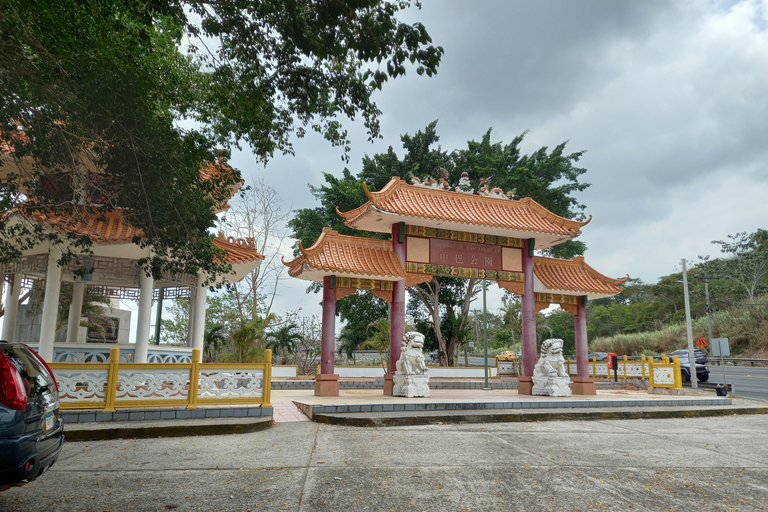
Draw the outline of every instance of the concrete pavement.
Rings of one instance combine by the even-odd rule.
[[[380,390],[341,390],[339,397],[315,397],[311,390],[274,390],[272,396],[273,415],[261,418],[231,417],[161,421],[138,421],[66,423],[65,430],[68,441],[128,438],[143,438],[240,433],[264,429],[275,423],[316,421],[354,426],[390,426],[447,423],[550,421],[563,419],[656,418],[768,413],[765,402],[716,397],[712,392],[686,392],[685,396],[650,395],[645,391],[633,391],[622,389],[603,389],[596,396],[538,397],[518,395],[515,390],[503,389],[485,391],[476,389],[436,389],[430,398],[406,398],[384,396]]]
[[[652,511],[675,510],[720,511],[765,511],[768,500],[768,430],[764,416],[751,415],[710,418],[655,419],[630,421],[613,420],[418,426],[364,429],[307,422],[280,423],[262,432],[219,436],[67,443],[59,462],[36,482],[0,494],[0,510],[7,511],[252,511],[448,511],[552,511],[567,510]]]

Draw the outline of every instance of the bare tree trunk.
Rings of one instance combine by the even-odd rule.
[[[441,365],[447,366],[448,357],[449,357],[447,344],[440,327],[439,294],[441,286],[438,280],[434,278],[429,282],[418,285],[412,288],[416,293],[431,316],[431,321],[435,334],[438,345],[439,359]]]
[[[275,189],[269,186],[262,180],[257,180],[248,190],[241,192],[229,211],[225,225],[239,237],[254,245],[259,253],[267,257],[261,265],[249,274],[248,278],[236,284],[238,308],[242,315],[246,305],[251,305],[250,317],[252,324],[258,320],[258,298],[261,292],[266,299],[264,317],[271,313],[280,280],[286,267],[280,262],[280,248],[287,235],[284,223],[290,213],[290,208],[283,210],[284,202]]]

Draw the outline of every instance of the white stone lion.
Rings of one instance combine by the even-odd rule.
[[[424,355],[422,351],[424,343],[424,335],[415,331],[411,331],[404,334],[401,349],[401,354],[399,359],[396,363],[396,368],[398,372],[402,372],[407,375],[427,373],[427,368]]]
[[[534,375],[550,377],[568,377],[568,373],[565,365],[565,361],[563,355],[563,340],[554,338],[543,341],[541,348],[541,355],[534,369]]]

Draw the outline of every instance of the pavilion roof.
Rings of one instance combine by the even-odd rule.
[[[608,297],[620,293],[624,288],[620,286],[630,278],[616,279],[608,277],[598,272],[586,263],[582,255],[569,260],[535,256],[534,261],[534,275],[544,288],[536,287],[536,293],[551,293],[567,295],[585,295],[592,299]]]
[[[125,222],[122,212],[118,210],[83,215],[81,218],[71,215],[53,214],[34,211],[25,215],[26,219],[43,224],[55,230],[68,233],[88,236],[94,243],[121,243],[132,242],[135,237],[143,237],[143,231]]]
[[[68,233],[87,236],[96,244],[132,243],[135,237],[143,237],[143,231],[125,222],[121,210],[93,213],[79,218],[71,215],[53,215],[34,211],[25,215],[27,219],[47,226],[55,230]],[[233,265],[261,260],[266,257],[258,252],[252,239],[243,239],[225,236],[221,231],[214,240],[215,246],[226,251],[225,261]],[[11,214],[19,214],[19,211],[12,211]]]
[[[214,245],[219,248],[224,250],[228,253],[225,258],[228,263],[233,264],[247,263],[259,260],[264,260],[265,256],[259,253],[255,246],[254,238],[237,238],[230,236],[226,236],[220,231],[218,235],[214,240]]]
[[[337,211],[346,221],[347,226],[361,230],[385,233],[390,233],[392,223],[404,221],[409,224],[460,230],[520,238],[536,238],[535,248],[542,249],[578,236],[581,232],[581,227],[587,224],[589,220],[582,222],[564,218],[551,212],[530,198],[525,198],[519,201],[411,185],[395,176],[381,191],[371,193],[365,185],[365,192],[369,201],[356,209],[346,212]]]
[[[289,268],[289,276],[317,281],[326,276],[333,275],[344,277],[374,279],[393,281],[405,278],[405,270],[397,255],[392,251],[392,241],[343,235],[326,226],[320,236],[311,247],[305,249],[300,242],[299,247],[302,255],[288,262],[283,259],[283,263]]]

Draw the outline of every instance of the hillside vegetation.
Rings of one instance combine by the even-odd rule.
[[[732,356],[736,357],[768,359],[768,295],[763,295],[752,299],[747,299],[725,311],[714,311],[712,316],[713,330],[713,337],[722,337],[729,338]],[[599,337],[590,342],[590,349],[595,351],[616,352],[621,355],[638,355],[644,353],[667,353],[673,350],[687,347],[687,337],[685,320],[668,324],[657,330],[616,335],[611,337]],[[693,340],[699,337],[708,338],[707,316],[693,319],[692,326]]]
[[[732,355],[741,357],[768,358],[768,231],[760,229],[753,233],[740,233],[728,236],[727,240],[713,241],[725,256],[718,258],[700,257],[698,262],[689,263],[688,279],[693,338],[708,338],[707,311],[707,288],[709,293],[709,305],[712,315],[713,337],[729,337]],[[628,280],[622,293],[610,298],[593,301],[588,308],[588,331],[591,350],[616,352],[620,354],[638,355],[644,352],[662,353],[686,347],[687,339],[682,272],[661,277],[656,284],[646,284],[638,280]]]

